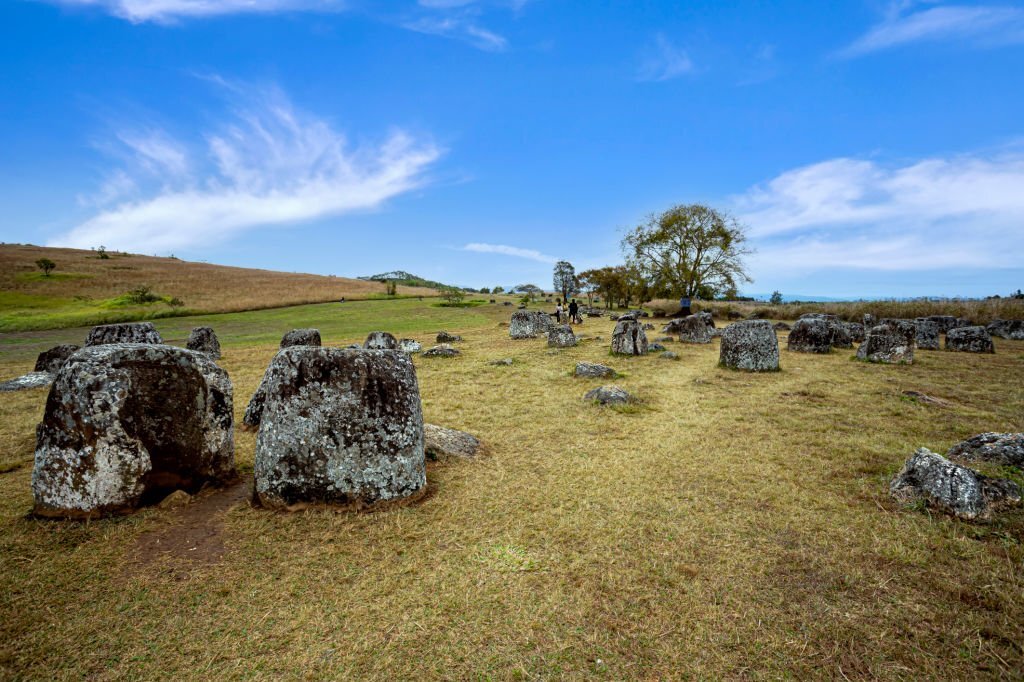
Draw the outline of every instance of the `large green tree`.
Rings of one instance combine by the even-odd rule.
[[[677,296],[698,297],[705,298],[737,287],[739,283],[752,281],[746,272],[742,259],[752,251],[746,247],[745,227],[728,213],[700,204],[676,205],[660,214],[653,214],[642,224],[633,229],[623,240],[622,246],[628,262],[643,273],[651,289]]]

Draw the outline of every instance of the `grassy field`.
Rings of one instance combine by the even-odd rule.
[[[441,327],[465,335],[461,356],[453,360],[415,358],[427,421],[476,433],[487,447],[481,459],[431,465],[428,497],[417,505],[376,513],[270,513],[221,494],[177,510],[148,509],[130,517],[80,524],[27,519],[35,425],[42,413],[45,390],[4,395],[0,409],[0,677],[35,679],[638,679],[721,678],[940,679],[1019,678],[1024,660],[1024,512],[1013,512],[988,525],[971,525],[890,502],[887,481],[918,445],[941,451],[978,431],[1024,431],[1024,343],[996,339],[996,356],[921,351],[912,367],[857,363],[849,350],[822,356],[782,353],[782,372],[754,376],[717,368],[718,346],[669,345],[682,359],[608,357],[611,321],[589,319],[577,332],[604,338],[551,352],[541,340],[509,341],[506,307],[447,309],[416,301],[382,301],[158,321],[167,340],[180,341],[192,324],[212,323],[226,348],[222,364],[234,380],[238,421],[282,333],[294,326],[319,326],[328,345],[357,341],[376,328],[428,342]],[[581,403],[583,392],[602,383],[570,376],[577,360],[607,362],[626,375],[616,382],[643,400],[639,408],[619,412]],[[80,329],[3,336],[0,355],[3,379],[30,369],[35,350],[86,333]],[[251,475],[254,435],[237,432],[237,460]],[[912,389],[947,401],[944,407],[922,404],[902,395]],[[486,364],[504,356],[516,359],[512,367]]]
[[[94,251],[50,248],[28,245],[0,244],[0,332],[48,329],[206,313],[242,311],[348,299],[363,299],[386,296],[384,284],[347,278],[240,268],[131,254],[111,253],[104,260]],[[132,302],[125,294],[141,287],[149,287],[158,300],[143,304]],[[398,286],[398,296],[436,296],[435,290]],[[34,262],[44,257],[57,263],[57,269],[45,277]]]

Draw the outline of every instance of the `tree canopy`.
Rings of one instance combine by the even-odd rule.
[[[623,239],[622,247],[629,264],[638,269],[655,292],[675,296],[711,298],[718,294],[736,290],[739,283],[752,281],[746,273],[742,258],[752,252],[746,246],[745,227],[727,213],[701,204],[676,205],[660,214],[652,214],[646,222],[636,227]]]
[[[563,300],[576,295],[580,289],[574,266],[569,261],[559,261],[554,265],[553,277],[554,291],[560,292]]]

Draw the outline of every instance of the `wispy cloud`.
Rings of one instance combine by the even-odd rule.
[[[182,151],[187,146],[171,143],[165,132],[156,137],[168,144],[153,147],[126,133],[117,137],[135,150],[140,164],[150,163],[155,180],[149,189],[123,185],[124,175],[113,171],[101,190],[119,197],[121,191],[133,191],[137,196],[107,208],[65,234],[52,239],[50,244],[83,248],[101,244],[118,249],[151,253],[222,241],[257,227],[294,224],[373,208],[424,183],[423,173],[442,153],[429,141],[419,140],[402,131],[393,132],[379,145],[352,149],[327,121],[298,110],[280,91],[265,91],[251,94],[232,119],[204,137],[202,159],[165,153],[167,149]]]
[[[96,7],[113,15],[135,23],[151,22],[170,23],[180,19],[206,17],[244,13],[269,13],[291,11],[338,11],[346,8],[347,0],[43,0],[53,4],[70,7]]]
[[[974,154],[942,158],[930,158],[903,165],[887,166],[870,160],[839,158],[788,171],[734,199],[734,209],[749,227],[758,250],[755,271],[805,271],[844,267],[880,270],[934,270],[953,267],[998,268],[1019,266],[1019,256],[1024,250],[1024,152],[1010,147],[994,154]]]
[[[663,34],[658,34],[653,45],[647,48],[641,64],[637,73],[637,79],[641,81],[664,81],[680,77],[693,71],[695,66],[685,50],[672,44]]]
[[[497,52],[505,50],[508,46],[507,39],[477,24],[469,18],[462,16],[446,16],[444,17],[423,17],[403,22],[402,27],[416,32],[460,40],[468,43],[482,50]]]
[[[966,6],[935,6],[907,13],[900,11],[901,4],[882,21],[836,55],[842,58],[851,58],[912,43],[944,41],[955,41],[980,46],[996,46],[1024,42],[1024,9],[1010,6],[994,5]]]
[[[481,243],[468,243],[461,250],[472,252],[499,254],[532,260],[543,263],[556,263],[559,259],[555,257],[547,255],[535,250],[504,245]]]

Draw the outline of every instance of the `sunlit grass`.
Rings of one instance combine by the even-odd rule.
[[[174,525],[172,513],[150,509],[131,517],[82,524],[27,521],[34,427],[42,413],[45,390],[6,395],[0,406],[0,546],[0,676],[33,678],[482,679],[874,678],[953,679],[1017,676],[1023,665],[1024,512],[979,527],[890,502],[887,481],[919,445],[940,452],[977,431],[1024,431],[1024,343],[996,340],[996,356],[921,351],[907,368],[850,362],[853,350],[817,355],[782,352],[780,373],[752,374],[718,369],[718,345],[668,344],[682,359],[608,357],[611,321],[589,319],[580,331],[606,339],[552,352],[543,340],[511,341],[505,326],[510,308],[445,309],[414,300],[336,304],[157,322],[166,339],[181,344],[191,324],[211,324],[221,336],[239,420],[283,332],[294,326],[318,326],[330,345],[360,341],[375,327],[430,344],[440,328],[463,335],[458,359],[415,358],[426,420],[475,433],[487,447],[482,459],[431,465],[428,498],[417,505],[371,514],[308,512],[288,515],[236,505],[223,520],[226,557],[211,566],[179,557],[133,568],[138,537]],[[625,414],[582,402],[585,391],[611,381],[570,376],[577,361],[607,363],[622,374],[613,381],[641,400],[642,409]],[[63,339],[67,331],[18,335],[0,351],[5,378],[30,368],[34,350]],[[237,459],[251,473],[255,435],[237,432]],[[907,389],[943,399],[945,408],[903,399]],[[490,366],[488,362],[512,357],[513,366]]]

